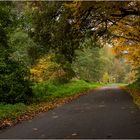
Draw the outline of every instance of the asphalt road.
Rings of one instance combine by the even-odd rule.
[[[15,126],[0,131],[0,138],[11,138],[16,139],[16,138],[20,139],[31,138],[35,139],[36,138],[47,138],[51,139],[62,138],[67,139],[71,138],[74,139],[81,138],[79,139],[94,138],[98,138],[102,139],[111,138],[111,139],[115,138],[119,139],[130,138],[134,139],[135,138],[140,138],[140,111],[135,105],[132,101],[132,99],[127,92],[125,92],[118,88],[114,87],[104,87],[90,92],[86,95],[79,98],[69,103],[50,111],[41,114],[37,116],[32,120],[23,122]]]

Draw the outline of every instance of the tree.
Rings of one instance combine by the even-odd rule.
[[[108,73],[106,73],[108,72],[104,73],[103,78],[104,79],[102,79],[104,83],[109,83],[110,82],[110,78]]]
[[[35,10],[34,9],[33,16],[34,20],[32,24],[33,25],[33,29],[30,33],[36,42],[42,46],[43,52],[48,53],[49,51],[50,50],[54,52],[55,52],[58,63],[64,63],[59,59],[63,58],[71,64],[74,57],[74,50],[79,47],[78,35],[79,33],[72,26],[70,17],[71,15],[70,11],[65,8],[65,2],[56,2],[52,1],[54,2],[41,2],[39,7]]]
[[[78,77],[81,79],[92,82],[97,82],[101,81],[101,79],[103,75],[106,70],[108,64],[107,63],[107,59],[104,59],[103,55],[102,57],[102,49],[99,44],[95,43],[93,39],[91,38],[89,39],[85,39],[85,41],[81,43],[81,48],[84,48],[80,51],[81,50],[77,51],[77,57],[75,61],[74,63],[73,61],[73,68]]]
[[[54,61],[60,65],[63,70],[71,75],[73,75],[73,71],[71,67],[72,62],[75,58],[75,50],[79,49],[79,40],[80,32],[74,28],[73,27],[71,19],[71,12],[66,8],[65,3],[68,3],[66,2],[60,2],[50,1],[48,2],[38,2],[34,5],[36,6],[30,6],[33,8],[32,11],[33,15],[32,28],[29,33],[30,35],[41,49],[37,52],[40,53],[40,56],[44,54],[55,53],[55,57]]]
[[[93,35],[96,37],[94,38],[103,37],[108,37],[111,35],[110,28],[114,26],[115,24],[116,26],[119,24],[123,21],[123,25],[127,26],[128,25],[126,21],[125,22],[125,18],[130,18],[134,16],[135,18],[139,19],[140,11],[140,3],[136,1],[129,1],[121,2],[123,1],[117,2],[113,1],[111,2],[105,1],[107,2],[97,1],[92,2],[84,1],[75,1],[67,5],[71,11],[73,16],[73,21],[75,25],[75,27],[78,27],[78,29],[85,32],[90,32],[91,34],[89,35]],[[133,26],[131,25],[130,25],[131,27]]]
[[[65,2],[41,2],[38,1],[29,3],[30,10],[33,15],[32,19],[32,29],[30,26],[30,32],[33,37],[42,47],[42,52],[44,52],[44,48],[48,53],[48,50],[52,49],[58,53],[62,55],[70,62],[72,62],[74,55],[74,50],[78,48],[80,39],[86,35],[98,37],[102,37],[104,36],[113,38],[120,37],[126,38],[135,41],[139,41],[139,32],[133,32],[134,29],[137,30],[139,26],[140,3],[136,1],[130,2],[132,1],[120,2],[87,2],[83,1]],[[124,34],[122,27],[127,28],[127,32],[129,29],[129,37]]]
[[[126,64],[125,63],[121,61],[122,60],[118,58],[114,58],[112,66],[110,70],[110,73],[111,77],[115,78],[115,82],[119,83],[123,83],[125,78],[126,75],[127,77]]]
[[[140,29],[140,2],[136,1],[115,2],[114,1],[110,2],[104,2],[98,1],[100,2],[93,2],[75,1],[67,5],[70,9],[72,13],[73,17],[73,21],[75,25],[75,27],[85,34],[89,33],[89,36],[94,36],[94,38],[101,42],[104,42],[106,38],[108,42],[112,44],[112,46],[115,46],[116,50],[121,53],[121,55],[125,56],[125,59],[127,59],[127,62],[131,64],[136,68],[138,73],[137,75],[139,78],[140,64],[140,42],[139,44],[140,36],[139,37]]]
[[[14,60],[19,62],[26,67],[30,67],[35,63],[37,54],[37,46],[30,37],[27,33],[19,29],[17,29],[9,35],[9,41],[10,45],[12,48],[14,52],[13,52],[11,56]]]
[[[10,32],[10,27],[12,27],[12,17],[10,11],[11,7],[11,3],[3,2],[1,2],[0,5],[0,18],[1,16],[0,23],[0,102],[8,103],[27,102],[28,102],[29,98],[31,97],[32,93],[29,82],[27,79],[27,69],[20,63],[12,59],[11,56],[13,51],[9,45],[8,40],[8,32]]]
[[[105,41],[105,38],[107,38],[109,42],[116,46],[115,40],[125,39],[126,44],[131,44],[132,48],[136,50],[136,42],[139,43],[139,25],[140,3],[135,1],[133,2],[128,1],[124,2],[93,2],[76,1],[72,2],[39,2],[35,11],[34,14],[33,31],[31,33],[37,42],[43,46],[42,48],[49,52],[48,50],[55,52],[56,56],[56,61],[62,65],[62,67],[66,65],[68,61],[71,64],[75,57],[75,50],[82,49],[79,46],[79,42],[85,37],[89,37],[93,36],[95,40],[99,41],[100,43]],[[136,60],[136,53],[139,54],[138,48],[133,55],[129,54],[134,57],[134,60]],[[137,60],[139,57],[137,54]],[[131,57],[131,62],[133,59]]]

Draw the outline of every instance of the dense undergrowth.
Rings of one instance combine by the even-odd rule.
[[[137,79],[134,83],[130,84],[126,87],[129,92],[133,98],[135,104],[137,104],[137,105],[140,109],[140,81],[138,80]]]

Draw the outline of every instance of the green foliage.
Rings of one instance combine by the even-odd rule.
[[[82,43],[81,44],[81,48],[83,48],[84,49],[80,51],[77,51],[77,58],[73,64],[73,68],[75,71],[75,72],[79,78],[88,81],[93,82],[97,82],[101,81],[101,79],[103,75],[106,70],[108,64],[108,58],[105,59],[103,56],[105,55],[102,52],[103,50],[100,45],[94,42],[95,41],[91,39],[87,39]]]
[[[75,31],[69,19],[71,15],[70,11],[66,9],[64,5],[66,3],[64,2],[60,2],[51,1],[47,2],[41,2],[41,4],[33,13],[33,18],[34,20],[32,24],[33,29],[30,33],[33,38],[37,43],[41,45],[43,50],[42,53],[47,53],[49,49],[50,50],[56,53],[57,62],[61,63],[60,58],[60,54],[62,58],[63,56],[64,58],[64,60],[70,62],[71,63],[74,58],[75,54],[74,50],[78,48],[79,46],[78,34],[76,30]],[[41,11],[40,9],[41,6]]]
[[[136,81],[138,81],[139,83],[140,79],[140,67],[138,67],[132,70],[136,71]]]
[[[132,83],[127,86],[126,87],[126,88],[133,98],[134,103],[140,108],[140,91],[139,93],[140,89],[140,78],[137,78],[137,80],[134,80],[136,81]]]
[[[10,29],[7,27],[11,26],[13,18],[12,11],[11,13],[11,8],[14,8],[12,6],[12,2],[2,1],[0,3],[0,26],[4,28],[5,30]]]
[[[57,86],[58,83],[66,83],[76,75],[80,79],[92,82],[113,81],[109,79],[116,79],[112,82],[123,82],[126,75],[129,71],[124,65],[124,62],[114,57],[109,53],[107,47],[101,48],[100,43],[104,42],[104,33],[116,22],[120,22],[118,17],[112,19],[112,11],[118,13],[121,18],[123,10],[122,12],[123,5],[127,7],[130,2],[124,4],[120,3],[113,9],[114,2],[110,3],[106,2],[101,9],[97,7],[102,6],[102,2],[89,3],[77,2],[57,2],[53,1],[43,2],[38,1],[34,2],[27,2],[27,6],[25,2],[4,2],[0,2],[0,101],[6,103],[31,102],[32,92],[28,78],[30,76],[28,70],[29,67],[37,62],[37,58],[41,58],[48,54],[54,54],[53,65],[47,67],[40,65],[48,70],[36,73],[40,76],[40,79],[45,79],[54,84],[39,85],[32,88],[41,93],[40,96],[35,92],[36,95],[42,99],[42,94],[43,94],[43,99],[49,98],[46,96],[53,93],[49,92],[52,85],[55,90],[59,89],[67,93],[63,88],[67,88],[68,87]],[[53,91],[57,97],[61,97],[61,93]],[[95,41],[99,36],[102,36],[97,45]],[[102,16],[102,12],[106,13],[104,18]],[[91,35],[95,37],[94,40],[90,38]],[[44,91],[48,91],[47,95],[44,95]],[[113,7],[108,11],[109,6]],[[71,93],[75,89],[72,89]],[[48,97],[52,98],[51,95]],[[89,38],[84,38],[89,36]]]
[[[8,43],[7,30],[9,30],[10,27],[8,25],[10,18],[10,11],[3,11],[7,9],[7,5],[4,4],[6,3],[0,3],[1,8],[0,11],[1,19],[3,16],[5,20],[3,23],[3,20],[0,20],[0,102],[8,103],[27,102],[29,97],[31,97],[32,93],[29,82],[26,77],[27,77],[27,69],[20,63],[12,59],[11,56],[13,51],[10,47]],[[5,25],[6,23],[7,25],[7,26]]]
[[[61,59],[61,63],[57,62],[58,59],[58,56],[57,59],[57,60],[53,60],[56,59],[56,57],[53,59],[50,65],[46,71],[45,74],[47,78],[48,76],[48,80],[54,83],[66,83],[70,81],[75,75],[75,74],[72,68],[70,63],[63,58],[62,56],[63,55],[59,56],[59,62]]]
[[[129,88],[132,89],[140,90],[140,79],[139,77],[136,81],[128,85]]]
[[[24,66],[23,68],[21,64],[14,61],[9,58],[10,59],[6,58],[8,59],[4,58],[6,59],[0,61],[0,102],[11,103],[24,102],[28,102],[29,99],[30,101],[29,97],[31,97],[32,93],[30,86],[29,88],[30,83],[29,82],[26,78],[27,74],[27,71]]]
[[[109,83],[110,78],[108,73],[106,72],[103,76],[103,82],[105,83]]]
[[[18,61],[27,67],[28,66],[29,66],[35,62],[35,57],[36,59],[37,52],[35,51],[36,45],[33,41],[28,35],[28,34],[24,32],[19,30],[18,28],[17,30],[13,32],[9,35],[10,37],[10,45],[14,51],[12,55],[12,58],[17,61]]]
[[[36,96],[33,99],[32,97],[33,104],[27,105],[26,105],[22,103],[18,103],[13,105],[11,104],[0,104],[0,120],[7,119],[15,119],[21,115],[25,114],[27,111],[29,114],[30,110],[37,110],[39,106],[38,103],[38,102],[45,101],[52,101],[56,99],[68,97],[72,97],[72,96],[80,94],[83,92],[88,90],[89,89],[93,89],[98,87],[102,85],[95,83],[88,83],[84,81],[72,81],[66,84],[63,84],[55,85],[51,83],[44,82],[42,83],[36,84],[33,86],[32,86],[34,94],[35,93]]]
[[[87,39],[85,39],[85,41],[81,43],[81,50],[77,51],[76,50],[77,56],[77,57],[74,63],[73,61],[73,68],[76,74],[77,78],[79,78],[87,81],[102,82],[108,83],[109,82],[118,82],[116,83],[124,82],[125,80],[125,78],[130,71],[130,66],[127,65],[122,58],[118,58],[113,55],[112,53],[112,49],[107,46],[102,47],[99,43],[97,43],[91,38]]]
[[[130,71],[130,67],[126,64],[125,63],[121,58],[113,58],[113,61],[112,66],[109,71],[110,74],[113,79],[114,77],[115,82],[120,83],[125,81],[125,77],[129,75],[128,74]]]
[[[91,89],[101,86],[100,84],[94,83],[88,83],[84,81],[80,80],[82,81],[74,81],[64,84],[59,84],[55,85],[50,83],[43,83],[35,84],[33,87],[33,92],[35,93],[36,97],[37,100],[40,101],[49,101],[59,98],[70,96],[77,94],[80,94],[80,92],[83,92],[89,89]]]
[[[50,1],[48,2],[40,2],[40,6],[35,8],[32,12],[33,14],[32,18],[34,19],[32,22],[32,29],[30,32],[31,37],[32,37],[37,44],[39,44],[41,49],[37,52],[43,55],[51,52],[55,53],[55,57],[54,61],[59,65],[60,65],[63,70],[65,74],[57,79],[55,80],[60,82],[69,81],[74,75],[74,73],[71,67],[71,64],[75,57],[75,50],[79,49],[79,39],[78,33],[79,31],[74,29],[72,22],[68,19],[70,19],[71,15],[70,11],[65,7],[65,2],[60,2]]]
[[[9,118],[14,119],[20,115],[21,114],[25,113],[27,109],[27,106],[22,103],[17,103],[19,104],[13,104],[15,105],[9,104],[4,105],[6,104],[0,104],[0,120]]]

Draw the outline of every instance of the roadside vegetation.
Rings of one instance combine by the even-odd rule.
[[[136,82],[129,84],[130,85],[126,86],[126,90],[130,93],[133,98],[134,103],[140,108],[140,87],[139,83],[140,83],[139,81],[134,81]]]
[[[1,121],[0,128],[1,128],[12,125],[22,120],[24,120],[32,118],[34,115],[40,113],[38,112],[43,112],[54,108],[60,105],[68,102],[82,95],[87,94],[85,93],[89,90],[92,90],[96,88],[100,87],[104,84],[92,83],[88,83],[84,81],[80,80],[76,81],[71,81],[67,83],[63,84],[53,84],[45,82],[36,84],[32,87],[34,95],[30,104],[19,103],[13,104],[0,104],[0,123]]]
[[[72,81],[68,83],[55,85],[53,84],[47,83],[47,82],[45,83],[41,83],[37,84],[34,86],[33,87],[33,91],[35,94],[36,99],[39,101],[53,101],[55,99],[59,98],[68,97],[76,94],[80,94],[82,92],[102,86],[104,84],[94,83],[88,83],[84,81],[80,80],[82,81]]]

